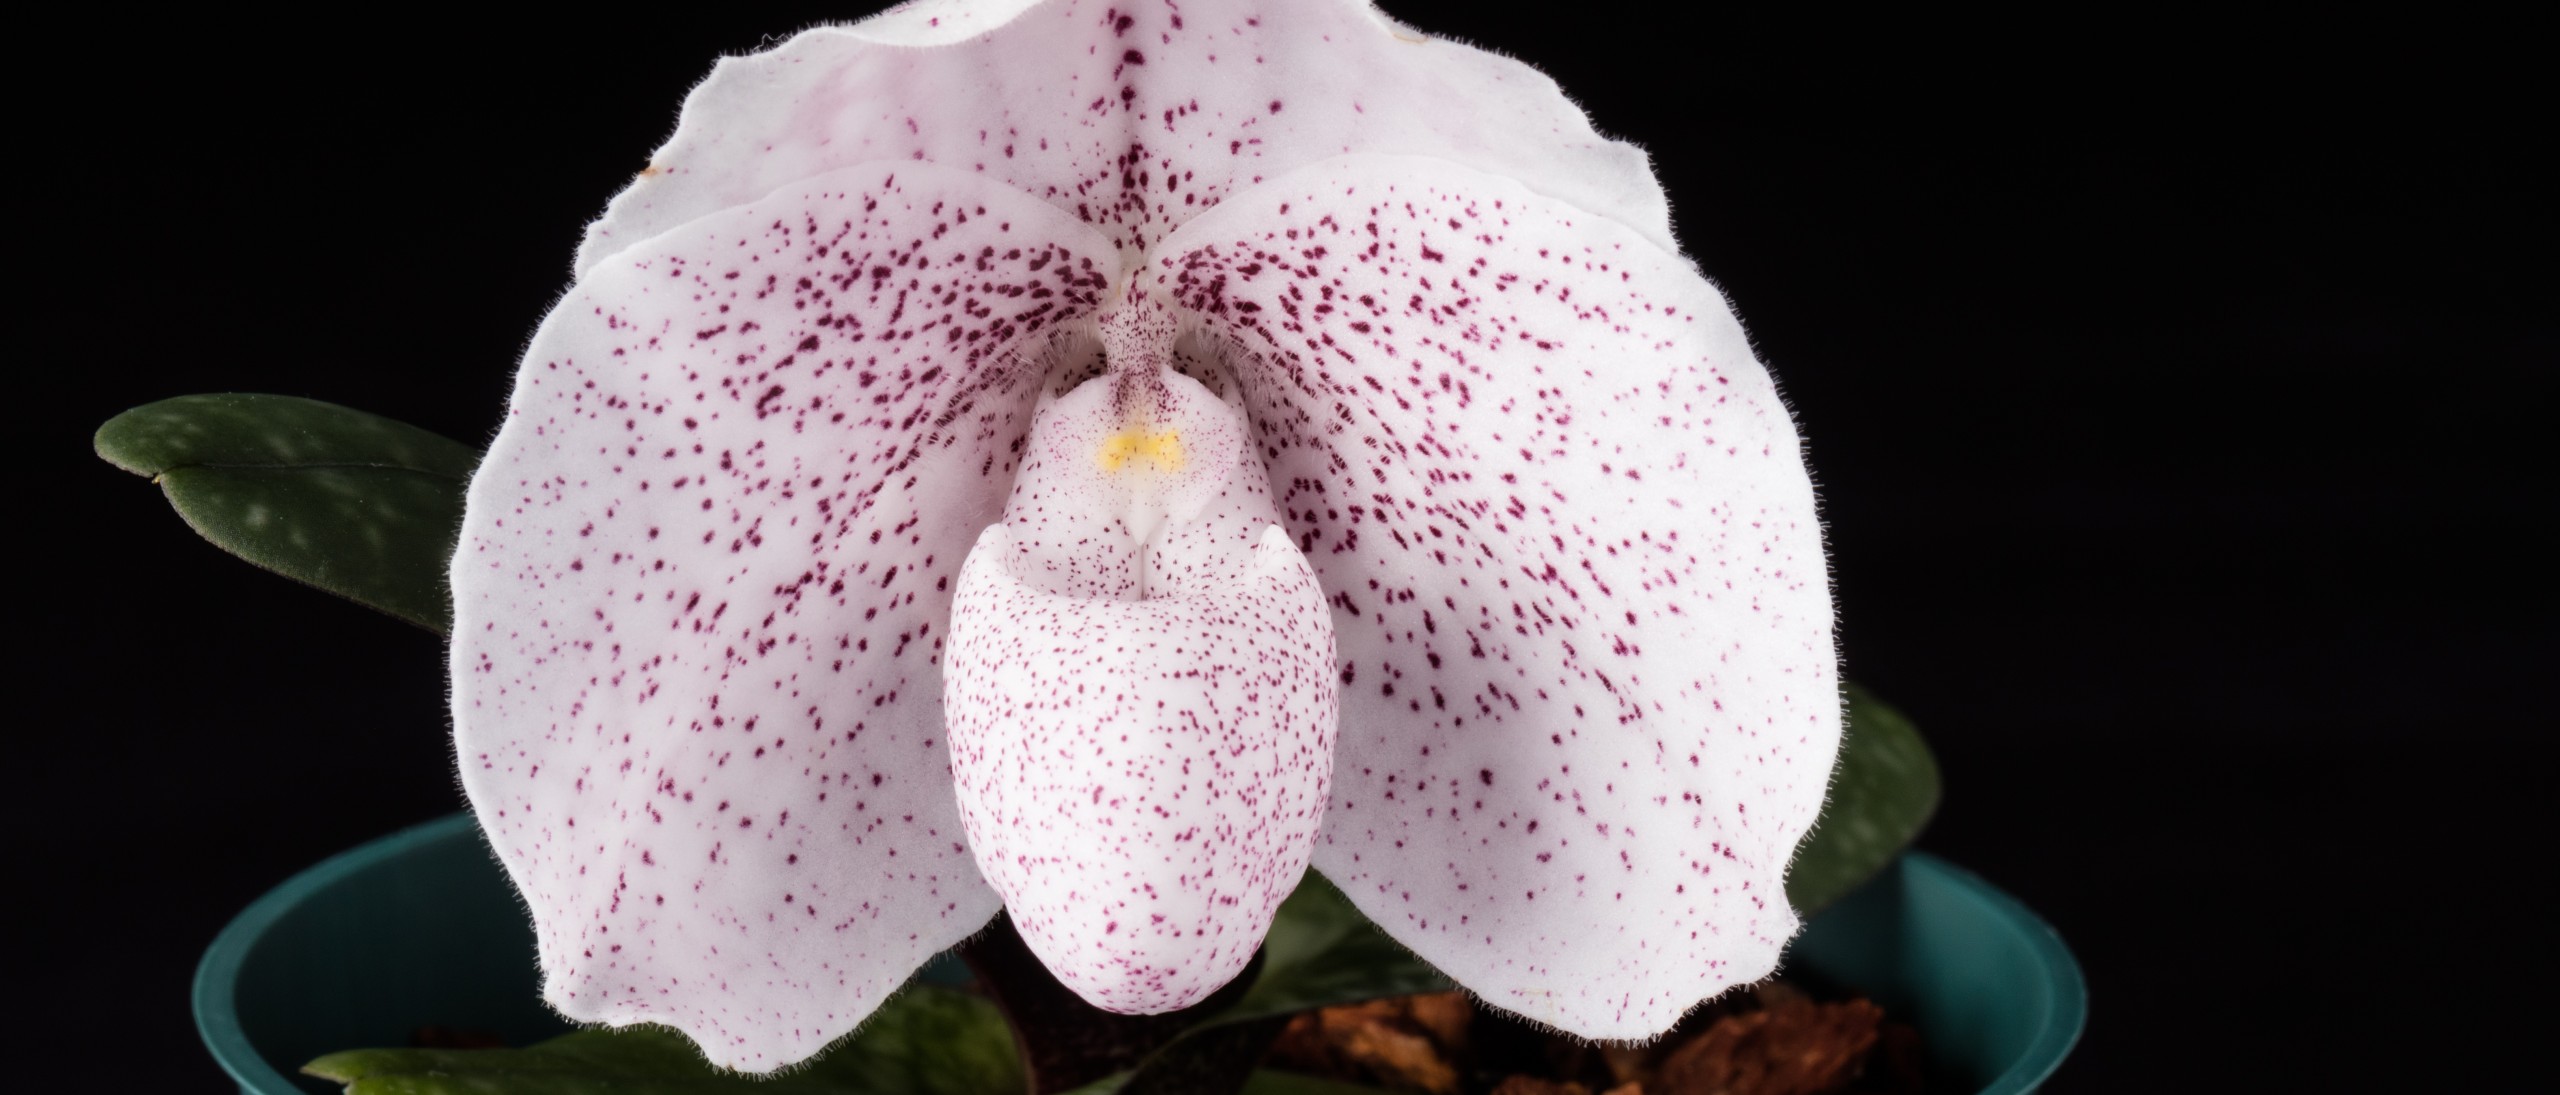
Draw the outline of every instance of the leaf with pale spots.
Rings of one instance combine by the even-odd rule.
[[[602,1095],[1013,1095],[1024,1090],[1026,1082],[1002,1018],[990,1002],[956,990],[916,985],[881,1007],[855,1035],[801,1068],[773,1077],[753,1077],[713,1068],[683,1035],[659,1026],[579,1031],[526,1048],[485,1050],[360,1049],[330,1054],[303,1067],[306,1074],[346,1085],[347,1095]]]
[[[1900,855],[1926,824],[1941,799],[1939,769],[1924,740],[1906,717],[1853,682],[1844,686],[1848,712],[1843,741],[1824,809],[1813,831],[1799,847],[1786,881],[1790,903],[1807,917],[1857,887]]]
[[[94,438],[97,454],[117,466],[157,482],[182,517],[208,541],[256,565],[420,625],[443,632],[451,619],[445,571],[462,517],[464,485],[479,456],[470,447],[407,424],[328,403],[279,395],[211,394],[172,398],[127,411],[104,424]]]

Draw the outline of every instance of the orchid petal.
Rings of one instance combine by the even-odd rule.
[[[965,563],[955,600],[946,679],[954,773],[970,844],[1025,941],[1059,980],[1098,1007],[1125,1013],[1162,1013],[1197,1003],[1233,978],[1250,959],[1306,866],[1326,803],[1336,721],[1335,653],[1327,611],[1313,571],[1281,530],[1240,410],[1178,373],[1103,375],[1039,409],[1006,522],[989,529]],[[1076,553],[1135,558],[1114,567],[1063,566]]]
[[[968,547],[1000,511],[1042,372],[1025,357],[1095,303],[1116,252],[1090,228],[971,172],[906,163],[848,168],[696,221],[593,266],[549,316],[528,350],[505,425],[475,477],[453,571],[455,718],[462,777],[487,834],[535,917],[547,999],[573,1020],[674,1025],[724,1066],[763,1072],[806,1057],[857,1024],[922,961],[982,926],[999,906],[968,856],[948,781],[938,662],[954,576]]]
[[[1232,361],[1288,527],[1330,593],[1341,655],[1342,721],[1332,800],[1314,863],[1392,935],[1493,1004],[1587,1037],[1649,1038],[1719,989],[1769,974],[1796,925],[1781,884],[1790,853],[1817,815],[1840,730],[1831,611],[1814,500],[1789,415],[1719,292],[1649,235],[1478,169],[1420,157],[1345,156],[1239,193],[1162,242],[1143,288],[1233,338]]]
[[[1401,27],[1360,0],[1261,5],[1214,2],[1159,6],[1077,0],[983,0],[913,5],[846,27],[814,28],[767,52],[725,60],[689,95],[675,133],[586,235],[576,270],[693,218],[750,201],[798,180],[863,161],[925,161],[986,175],[1098,225],[1131,253],[1251,184],[1339,153],[1369,151],[1438,156],[1520,180],[1532,190],[1627,225],[1662,249],[1673,247],[1666,202],[1639,149],[1602,139],[1550,79],[1521,63]]]

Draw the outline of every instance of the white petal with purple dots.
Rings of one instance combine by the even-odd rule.
[[[1674,252],[1662,196],[1638,150],[1600,138],[1551,82],[1519,63],[1410,32],[1354,0],[1162,4],[943,0],[820,31],[715,69],[645,173],[590,227],[573,284],[527,350],[506,424],[475,478],[453,572],[456,745],[466,791],[535,919],[548,999],[575,1020],[675,1025],[722,1065],[763,1073],[805,1058],[858,1024],[918,965],[1006,908],[1051,971],[1098,1006],[1151,1013],[1199,1001],[1245,965],[1279,901],[1311,861],[1392,934],[1493,1004],[1587,1037],[1646,1038],[1725,986],[1766,976],[1796,924],[1781,887],[1787,859],[1818,811],[1840,729],[1829,598],[1813,497],[1791,420],[1720,293]]]
[[[1768,975],[1797,924],[1781,886],[1788,857],[1818,815],[1840,730],[1830,602],[1815,503],[1791,420],[1718,290],[1639,233],[1495,176],[1432,158],[1357,156],[1321,163],[1236,196],[1166,239],[1143,285],[1235,340],[1232,358],[1285,522],[1331,596],[1342,663],[1342,723],[1333,797],[1315,864],[1390,933],[1491,1003],[1586,1037],[1649,1038],[1714,992]]]
[[[1354,150],[1439,156],[1524,181],[1534,189],[1631,226],[1661,247],[1672,247],[1667,204],[1639,149],[1602,138],[1548,77],[1519,62],[1400,27],[1362,0],[1251,3],[1208,0],[1177,5],[1127,0],[986,1],[911,5],[851,26],[814,28],[769,51],[725,60],[689,96],[675,133],[587,233],[576,269],[711,211],[753,200],[792,181],[856,163],[922,161],[988,176],[1092,223],[1133,253],[1234,192],[1308,163]]]
[[[955,776],[972,846],[1026,942],[1060,981],[1106,1011],[1153,1014],[1197,1004],[1244,969],[1306,865],[1325,810],[1335,723],[1334,655],[1323,598],[1312,571],[1276,525],[1246,547],[1244,572],[1232,586],[1140,600],[1051,594],[1010,573],[1007,528],[989,531],[963,571],[953,624],[948,691]]]
[[[1123,1013],[1164,1013],[1200,1002],[1244,968],[1306,866],[1325,807],[1337,716],[1332,624],[1314,574],[1283,532],[1242,408],[1181,371],[1177,325],[1157,301],[1119,300],[1095,324],[1107,370],[1038,405],[1004,520],[979,540],[960,576],[945,666],[954,777],[971,846],[1028,946],[1061,981],[1095,1006]]]
[[[1246,572],[1230,587],[1142,600],[1090,599],[1053,594],[1023,583],[1005,568],[1006,528],[991,528],[964,570],[953,624],[948,691],[955,775],[971,845],[1026,943],[1060,981],[1100,1008],[1130,1014],[1158,1014],[1199,1003],[1245,968],[1306,867],[1326,806],[1335,730],[1335,663],[1323,598],[1311,569],[1275,525],[1248,547]]]
[[[455,568],[454,699],[461,776],[491,842],[534,912],[548,1000],[573,1020],[674,1025],[723,1065],[763,1072],[804,1058],[853,1027],[927,958],[980,928],[999,906],[968,855],[948,775],[938,659],[948,631],[950,587],[972,542],[1000,514],[1041,374],[1025,354],[1093,308],[1117,253],[1087,226],[976,175],[925,164],[887,164],[812,179],[611,257],[572,286],[530,345],[504,427],[474,479]]]

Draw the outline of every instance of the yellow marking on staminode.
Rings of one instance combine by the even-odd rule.
[[[1178,430],[1149,433],[1138,428],[1117,433],[1105,439],[1096,451],[1097,460],[1106,472],[1120,472],[1131,460],[1140,460],[1159,471],[1180,471],[1184,465],[1185,455]]]

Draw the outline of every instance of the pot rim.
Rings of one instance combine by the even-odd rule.
[[[252,1045],[235,1006],[240,974],[274,925],[307,900],[345,877],[418,848],[477,830],[476,816],[465,811],[406,828],[327,858],[264,894],[231,920],[213,940],[197,967],[190,998],[199,1035],[219,1065],[245,1091],[299,1091],[295,1079],[279,1071]],[[1929,853],[1912,848],[1901,857],[1900,868],[1942,880],[1968,904],[2024,941],[2050,993],[2036,1017],[2037,1029],[2014,1064],[1982,1089],[1982,1095],[2013,1095],[2033,1091],[2065,1060],[2083,1032],[2087,1013],[2087,987],[2080,966],[2057,932],[2025,905],[1972,872]]]
[[[2033,910],[1968,869],[1925,851],[1909,848],[1901,858],[1904,869],[1937,876],[1963,895],[1966,902],[1984,911],[1987,919],[2014,932],[2026,945],[2050,995],[2036,1014],[2038,1028],[2015,1063],[1981,1089],[1980,1095],[2022,1095],[2036,1090],[2067,1058],[2085,1030],[2089,994],[2082,968],[2057,931]]]
[[[402,829],[337,854],[299,872],[236,915],[215,938],[200,961],[192,984],[191,1003],[199,1034],[214,1058],[244,1091],[300,1091],[294,1078],[278,1071],[251,1043],[234,1007],[240,973],[274,924],[310,897],[367,866],[402,855],[412,848],[450,838],[457,831],[477,831],[476,817],[465,811]]]

